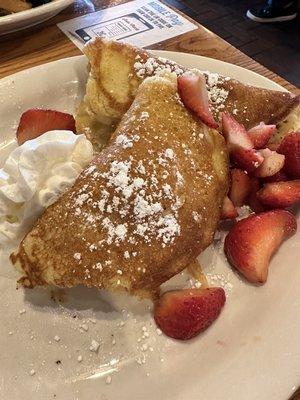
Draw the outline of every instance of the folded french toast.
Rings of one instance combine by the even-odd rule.
[[[208,127],[194,117],[182,103],[177,90],[177,77],[175,73],[165,72],[144,80],[134,91],[135,99],[124,97],[119,104],[102,104],[110,108],[111,117],[117,119],[124,115],[115,131],[108,140],[108,144],[80,175],[71,189],[47,209],[21,243],[18,249],[10,258],[22,275],[20,282],[25,287],[52,285],[70,287],[82,284],[86,286],[116,290],[122,289],[142,297],[153,295],[161,284],[188,266],[212,241],[220,216],[220,210],[228,188],[228,157],[224,139],[217,131]],[[122,85],[122,77],[119,82],[111,83],[116,88]],[[95,89],[92,84],[87,91]]]
[[[128,110],[134,99],[139,86],[144,79],[166,70],[173,72],[180,75],[188,69],[172,61],[158,57],[144,50],[122,43],[108,40],[101,38],[97,38],[85,45],[84,52],[90,61],[90,71],[86,88],[86,93],[76,116],[76,123],[77,131],[85,134],[92,142],[96,151],[100,151],[107,143],[109,138],[124,114]],[[204,72],[210,103],[215,119],[220,121],[222,112],[226,111],[233,115],[237,121],[249,129],[263,121],[267,124],[277,124],[277,130],[271,141],[279,142],[285,134],[300,129],[300,114],[299,97],[295,96],[288,92],[282,92],[264,89],[244,84],[236,80],[213,73]]]

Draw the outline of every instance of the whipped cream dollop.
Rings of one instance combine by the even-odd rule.
[[[30,229],[43,210],[55,201],[66,189],[70,187],[81,172],[93,158],[93,147],[84,135],[76,135],[70,131],[50,131],[32,140],[26,142],[11,152],[0,171],[0,248],[13,247]]]

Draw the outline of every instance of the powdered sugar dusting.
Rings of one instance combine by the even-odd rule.
[[[185,182],[183,175],[177,163],[176,150],[167,146],[156,154],[152,154],[151,146],[147,152],[152,155],[143,160],[130,155],[124,159],[115,159],[109,162],[104,170],[93,166],[89,167],[85,172],[85,176],[93,182],[98,181],[97,190],[91,191],[89,186],[85,184],[73,198],[73,204],[75,208],[75,215],[79,217],[86,226],[101,227],[103,239],[94,244],[87,240],[86,245],[90,252],[99,251],[109,245],[125,248],[122,259],[127,260],[137,255],[137,251],[132,251],[132,246],[136,246],[142,242],[151,245],[152,241],[160,241],[162,248],[172,245],[181,232],[179,217],[179,212],[185,200],[179,193]],[[116,136],[115,144],[134,153],[134,145],[140,141],[140,135],[136,132],[128,133],[125,122],[123,132]],[[99,271],[111,267],[112,261],[108,252],[106,262],[99,262],[92,266],[92,270]],[[135,122],[139,121],[136,131],[149,119],[149,112],[145,109],[135,118]],[[84,264],[82,257],[75,253],[74,258],[80,263]],[[87,267],[84,279],[90,279],[91,272]],[[120,268],[117,273],[122,277],[123,272]],[[150,140],[159,140],[159,136],[157,136]],[[173,181],[173,187],[168,181]],[[140,272],[145,272],[143,267]],[[121,280],[117,281],[121,284]]]
[[[81,175],[81,188],[71,192],[67,208],[75,218],[70,223],[81,227],[80,237],[75,242],[74,253],[82,256],[74,256],[74,266],[72,270],[75,279],[78,274],[87,286],[107,287],[118,285],[129,290],[133,287],[131,272],[137,275],[136,281],[143,278],[139,275],[151,273],[151,266],[147,253],[152,246],[155,251],[161,251],[163,259],[169,254],[168,248],[175,246],[183,231],[183,223],[201,228],[207,218],[205,205],[189,200],[198,198],[193,186],[207,193],[208,188],[215,183],[212,168],[211,157],[207,157],[202,168],[198,160],[198,152],[205,148],[209,132],[190,115],[180,101],[173,76],[163,78],[151,78],[144,83],[145,87],[144,95],[152,87],[159,92],[163,87],[169,94],[160,98],[160,105],[168,111],[161,116],[156,106],[142,97],[141,104],[135,103],[123,119],[109,145]],[[188,185],[192,175],[196,185]],[[191,211],[188,215],[184,212],[184,205]],[[198,211],[192,214],[194,204]],[[147,70],[150,74],[149,64]]]
[[[134,68],[136,73],[138,77],[143,78],[161,73],[162,72],[175,72],[177,76],[183,74],[184,70],[180,66],[174,62],[170,60],[160,57],[156,60],[155,58],[150,57],[145,60],[147,61],[142,61],[139,56],[134,64]]]
[[[227,78],[223,77],[216,73],[212,73],[208,71],[205,71],[204,73],[206,77],[206,85],[210,102],[215,112],[219,113],[220,112],[225,108],[225,103],[228,97],[229,93],[228,91],[224,89],[223,85]]]
[[[229,91],[224,88],[224,83],[229,81],[231,79],[228,77],[224,77],[216,73],[212,73],[208,71],[201,71],[194,69],[191,71],[197,74],[202,73],[206,76],[206,85],[208,92],[209,99],[212,107],[214,111],[218,114],[225,108],[225,103],[228,97]],[[186,71],[176,63],[171,60],[169,60],[160,57],[156,59],[151,57],[148,58],[144,61],[141,60],[140,56],[137,56],[136,62],[134,64],[134,68],[136,73],[138,77],[143,79],[149,76],[160,74],[163,72],[174,72],[178,76],[182,75]]]

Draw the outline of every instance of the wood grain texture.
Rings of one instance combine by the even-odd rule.
[[[0,78],[27,68],[63,58],[81,54],[79,50],[59,29],[56,24],[62,21],[102,9],[106,7],[123,3],[127,0],[76,0],[74,4],[52,19],[40,25],[14,34],[6,35],[0,37],[1,60],[0,67]],[[227,42],[197,23],[193,22],[199,27],[196,30],[154,45],[149,47],[152,49],[161,49],[191,53],[205,56],[232,63],[256,72],[272,80],[291,91],[295,93],[300,92],[297,88],[282,78],[270,71],[241,52]]]

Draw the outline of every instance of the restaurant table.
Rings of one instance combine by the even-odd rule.
[[[110,6],[114,6],[125,2],[128,0],[75,0],[74,4],[52,19],[34,27],[11,34],[0,36],[0,78],[31,67],[67,57],[79,55],[81,54],[80,50],[65,36],[57,26],[57,23],[89,13],[97,11]],[[299,89],[281,77],[272,72],[249,57],[203,26],[185,16],[197,25],[197,29],[192,31],[156,44],[148,47],[152,49],[166,50],[190,53],[209,57],[231,63],[246,68],[266,77],[282,86],[288,90],[296,94],[300,93]],[[294,395],[290,400],[300,400],[300,388]]]
[[[7,35],[0,36],[0,78],[11,74],[21,70],[55,60],[80,54],[80,50],[64,35],[56,25],[57,23],[92,12],[100,10],[106,7],[124,3],[128,0],[76,0],[73,6],[69,7],[57,16],[48,21],[29,29]],[[195,30],[156,44],[148,48],[191,53],[213,58],[231,63],[248,69],[256,72],[274,81],[294,93],[300,93],[296,87],[247,56],[224,40],[201,25],[197,23],[198,28]]]

